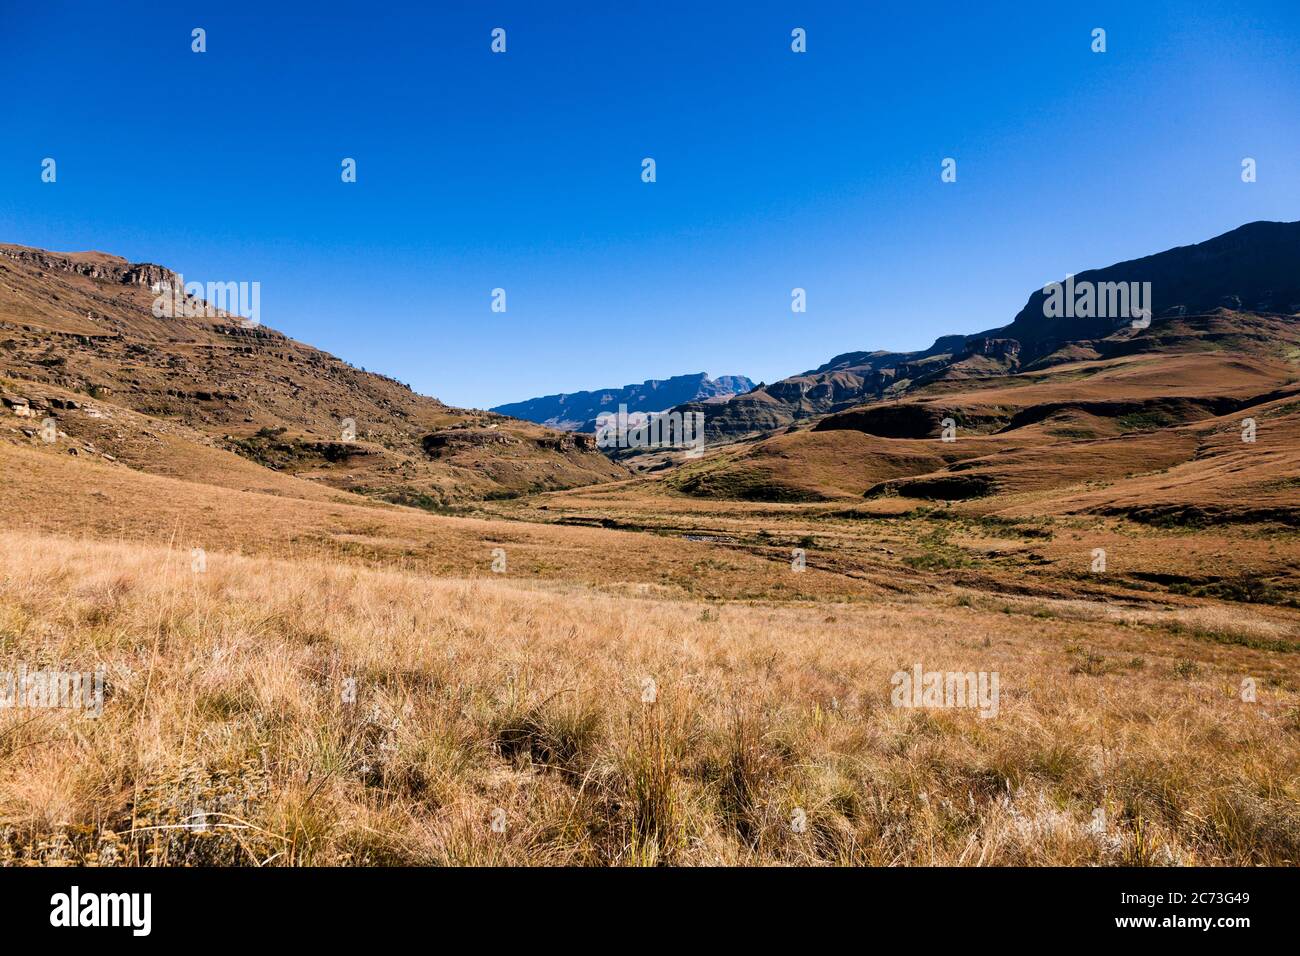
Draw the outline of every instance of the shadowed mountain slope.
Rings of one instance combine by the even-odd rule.
[[[1009,325],[974,334],[943,336],[926,350],[905,353],[852,352],[837,356],[819,368],[766,385],[716,406],[691,403],[681,409],[705,412],[708,440],[718,442],[769,431],[867,402],[900,399],[936,382],[991,378],[1053,364],[1162,348],[1161,326],[1177,318],[1208,314],[1220,310],[1285,316],[1300,312],[1300,222],[1252,222],[1210,240],[1074,275],[1076,287],[1150,282],[1151,328],[1134,329],[1130,315],[1052,317],[1045,313],[1045,291],[1036,289]]]

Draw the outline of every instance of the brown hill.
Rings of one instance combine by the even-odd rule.
[[[759,440],[723,446],[701,461],[683,465],[660,479],[671,489],[696,497],[755,501],[820,501],[865,495],[876,509],[894,510],[893,501],[978,501],[982,513],[1032,514],[1047,493],[1068,511],[1123,512],[1146,521],[1190,514],[1240,520],[1300,521],[1300,494],[1286,476],[1300,474],[1300,420],[1293,411],[1300,402],[1300,326],[1293,318],[1218,310],[1212,315],[1169,320],[1154,335],[1137,338],[1127,329],[1071,352],[1069,361],[1037,363],[1028,369],[977,378],[937,376],[894,401],[876,401],[834,413]],[[1244,419],[1256,422],[1256,441],[1241,441]],[[942,440],[945,419],[955,425],[952,442]]]
[[[270,487],[275,481],[262,470],[232,463],[230,453],[275,471],[400,502],[436,507],[463,500],[563,488],[621,477],[627,473],[594,448],[592,441],[491,413],[452,408],[387,377],[364,371],[264,326],[248,327],[235,315],[156,317],[152,308],[159,289],[177,278],[169,269],[96,252],[66,254],[0,244],[0,386],[6,405],[2,435],[32,443],[41,420],[52,416],[81,451],[126,462],[141,470],[243,487]]]

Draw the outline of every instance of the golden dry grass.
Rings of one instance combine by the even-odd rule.
[[[192,572],[189,553],[141,543],[95,543],[14,530],[0,534],[0,661],[108,671],[103,716],[21,709],[0,711],[0,853],[5,861],[255,865],[410,864],[1284,864],[1300,862],[1300,655],[1204,640],[1082,602],[1033,610],[950,589],[868,602],[720,603],[510,577],[434,578],[417,572],[209,552],[205,573]],[[920,662],[927,670],[998,671],[1001,710],[988,720],[971,711],[892,708],[889,675]],[[1235,616],[1261,633],[1277,625],[1244,609]],[[1242,702],[1242,678],[1257,680],[1258,702]],[[656,683],[655,703],[642,702],[646,677]],[[1196,620],[1208,634],[1225,622]]]

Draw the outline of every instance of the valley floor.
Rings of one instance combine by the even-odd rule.
[[[1121,517],[1051,513],[1050,500],[1024,501],[1019,518],[892,498],[788,504],[692,500],[645,479],[480,505],[452,516],[385,504],[283,475],[223,472],[221,485],[144,472],[35,443],[0,443],[7,498],[0,514],[0,678],[50,669],[102,674],[102,714],[19,698],[0,710],[0,862],[130,864],[1296,864],[1300,859],[1300,604],[1296,599],[1297,530],[1283,525],[1140,524]],[[898,695],[900,674],[972,674],[972,699],[953,698]]]

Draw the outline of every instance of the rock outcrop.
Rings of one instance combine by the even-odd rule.
[[[97,280],[144,287],[157,291],[174,287],[180,282],[180,275],[165,267],[150,263],[131,263],[120,257],[98,252],[78,253],[60,253],[9,244],[0,244],[0,255],[16,261],[30,263],[45,271],[57,271],[73,273]]]

